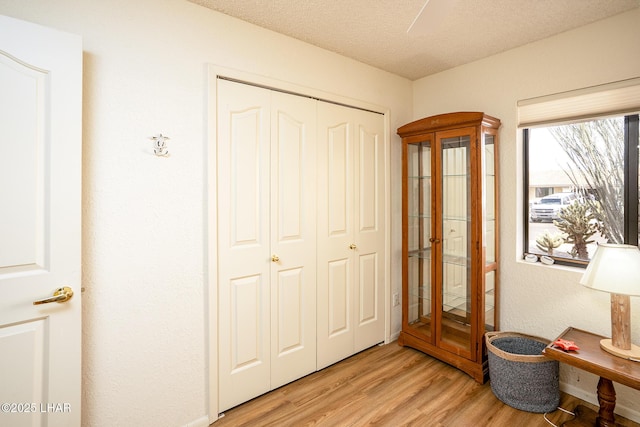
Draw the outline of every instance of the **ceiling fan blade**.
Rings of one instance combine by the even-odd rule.
[[[410,26],[407,30],[407,33],[413,35],[425,35],[434,32],[444,21],[444,20],[458,2],[460,0],[426,0],[422,8]]]

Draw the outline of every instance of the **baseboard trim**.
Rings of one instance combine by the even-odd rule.
[[[209,417],[205,415],[191,422],[190,422],[183,426],[184,427],[207,427],[210,425],[209,421]]]

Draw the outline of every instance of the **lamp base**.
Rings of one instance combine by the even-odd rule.
[[[604,339],[600,341],[600,345],[602,349],[616,356],[626,359],[633,359],[640,362],[640,346],[635,345],[631,343],[631,349],[627,350],[616,347],[612,344],[612,339]]]

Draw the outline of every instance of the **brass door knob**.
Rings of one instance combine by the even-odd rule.
[[[271,260],[273,262],[279,262],[280,260],[280,259],[277,255],[273,254],[275,255],[272,255]]]
[[[349,249],[354,250],[357,248],[356,244],[351,244],[349,247]]]
[[[38,305],[50,303],[55,302],[61,303],[65,302],[69,300],[73,297],[74,293],[72,289],[67,286],[57,288],[54,292],[52,297],[47,298],[39,300],[33,302],[33,305]]]

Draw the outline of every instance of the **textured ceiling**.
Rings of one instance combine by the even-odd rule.
[[[187,0],[192,2],[257,25],[295,38],[413,80],[504,51],[618,14],[640,6],[640,0],[431,0],[411,31],[407,32],[425,4],[425,0]],[[447,2],[444,11],[440,6]]]

